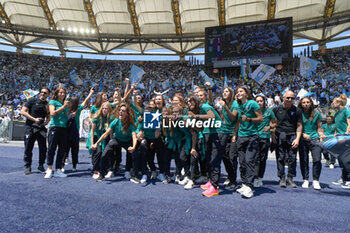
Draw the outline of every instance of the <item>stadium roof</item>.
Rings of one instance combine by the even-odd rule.
[[[119,54],[141,54],[160,55],[160,52],[151,52],[155,49],[168,49],[167,56],[172,54],[181,56],[194,54],[192,50],[204,47],[204,31],[205,27],[233,24],[262,20],[289,17],[293,17],[293,39],[305,38],[318,43],[331,41],[334,37],[350,28],[350,0],[204,0],[0,0],[0,14],[1,18],[0,31],[0,37],[7,41],[0,41],[0,44],[11,45],[21,48],[30,48],[56,50],[64,54],[68,52],[77,52],[114,55]],[[75,47],[84,47],[88,49],[77,51]],[[37,46],[38,43],[50,45],[47,47]]]

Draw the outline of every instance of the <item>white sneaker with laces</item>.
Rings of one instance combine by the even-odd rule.
[[[191,180],[186,176],[183,180],[178,183],[181,185],[185,185]]]
[[[227,178],[224,182],[224,186],[227,186],[230,182],[229,178],[228,180]]]
[[[242,197],[247,198],[248,198],[248,199],[253,197],[254,195],[253,191],[250,187],[246,186],[246,187],[242,193],[241,192]]]
[[[114,176],[113,172],[112,171],[108,171],[107,176],[106,174],[105,178],[108,179]]]
[[[143,175],[140,182],[142,183],[146,183],[147,181],[147,175]]]
[[[302,186],[302,188],[306,188],[305,189],[309,188],[309,181],[308,180],[304,180]]]
[[[313,188],[316,190],[321,190],[321,187],[319,181],[313,181]]]
[[[125,171],[124,178],[128,180],[132,179],[131,178],[131,175],[129,171]]]
[[[195,180],[195,183],[203,184],[207,182],[208,182],[208,181],[207,177],[203,176],[200,176],[199,178]]]
[[[48,169],[47,168],[46,173],[44,177],[45,179],[52,178],[52,169]]]
[[[242,187],[236,190],[238,193],[242,194],[245,190],[245,189],[249,187],[244,184],[242,184]]]
[[[187,181],[189,182],[184,186],[184,189],[188,190],[193,189],[194,185],[194,182],[191,180]]]
[[[329,167],[330,169],[334,169],[334,164],[330,164]]]
[[[346,183],[340,186],[344,189],[350,189],[350,181],[346,181],[348,182],[344,182]]]
[[[68,176],[62,172],[62,171],[58,169],[58,170],[54,172],[54,177],[65,178]]]

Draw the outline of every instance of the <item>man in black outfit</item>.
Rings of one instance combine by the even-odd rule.
[[[31,174],[32,155],[32,151],[34,146],[35,141],[37,140],[39,148],[39,165],[38,170],[42,172],[46,172],[43,165],[45,162],[47,149],[46,140],[47,134],[47,130],[45,126],[50,120],[48,108],[48,103],[46,100],[50,93],[50,89],[46,87],[42,87],[39,98],[31,97],[23,107],[21,111],[22,116],[26,117],[25,129],[24,140],[25,147],[24,156],[24,160],[26,169],[25,171],[25,175]]]
[[[271,139],[276,145],[276,156],[278,175],[280,179],[280,187],[285,188],[287,185],[291,187],[296,188],[297,187],[293,180],[296,175],[296,162],[297,148],[298,148],[302,133],[302,113],[300,109],[293,105],[295,97],[294,93],[291,91],[287,91],[283,97],[283,103],[277,107],[273,109],[275,115],[277,120],[277,124],[275,136]],[[285,164],[285,158],[288,162],[288,170],[287,179],[286,181],[284,168]]]

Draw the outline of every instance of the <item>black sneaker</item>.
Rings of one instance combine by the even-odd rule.
[[[233,191],[237,189],[237,184],[234,182],[229,182],[226,186],[225,188],[228,190],[229,190]]]
[[[286,181],[286,182],[288,186],[293,188],[297,188],[297,185],[296,185],[291,177],[288,177]]]
[[[27,167],[24,173],[26,175],[28,175],[32,173],[31,171],[31,167]]]
[[[282,188],[286,188],[287,186],[285,178],[284,177],[280,179],[280,184],[278,185]]]
[[[43,165],[39,165],[37,169],[42,173],[45,173],[46,170],[45,170]]]
[[[140,180],[136,177],[131,177],[130,180],[132,182],[138,184],[140,183]]]

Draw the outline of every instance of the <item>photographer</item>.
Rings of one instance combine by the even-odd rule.
[[[35,141],[37,140],[39,148],[39,162],[38,171],[45,172],[43,165],[45,162],[47,149],[46,142],[46,136],[47,130],[45,126],[49,121],[50,119],[48,108],[48,103],[46,100],[50,93],[50,89],[46,87],[42,87],[39,98],[31,97],[21,110],[21,115],[26,117],[25,129],[24,140],[25,147],[24,156],[24,160],[26,169],[24,174],[27,175],[31,174],[32,155],[32,151],[34,146]]]

